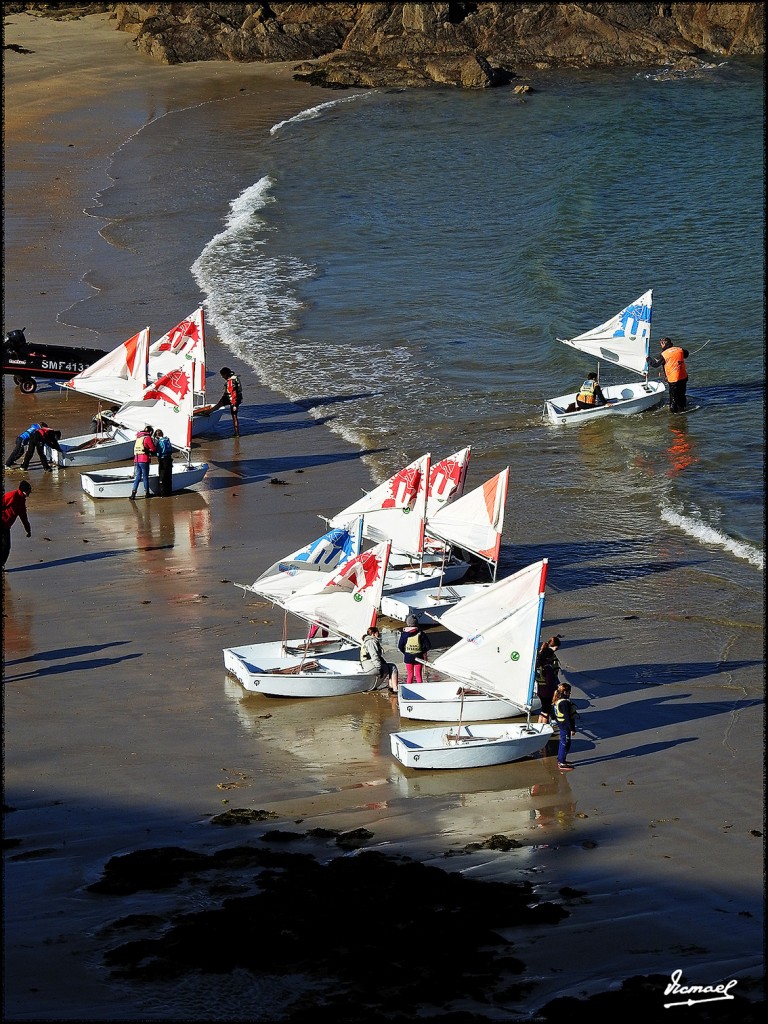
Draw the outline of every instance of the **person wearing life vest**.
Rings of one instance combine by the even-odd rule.
[[[154,431],[153,437],[158,461],[158,480],[160,496],[170,496],[172,492],[173,458],[173,447],[170,440],[160,428]]]
[[[27,470],[35,452],[37,452],[40,462],[45,472],[53,472],[45,452],[45,447],[62,452],[59,442],[62,435],[61,430],[54,430],[46,425],[41,424],[39,429],[33,434],[29,440],[26,453],[22,463],[22,470]]]
[[[431,643],[427,635],[418,624],[417,616],[410,614],[406,619],[406,626],[401,632],[398,642],[398,647],[403,656],[406,672],[406,685],[414,683],[423,683],[422,668],[422,661],[426,660],[428,652],[431,648]]]
[[[571,746],[571,738],[575,730],[576,710],[570,698],[571,686],[567,683],[560,683],[556,689],[552,704],[552,712],[559,730],[558,769],[565,771],[573,770],[573,766],[566,759]]]
[[[379,629],[374,626],[367,630],[366,635],[362,637],[360,655],[361,666],[365,669],[373,667],[377,670],[377,689],[385,682],[390,693],[397,693],[398,683],[398,671],[396,665],[385,662],[384,654]]]
[[[659,367],[663,365],[669,392],[669,412],[674,413],[685,411],[687,405],[687,399],[686,395],[688,376],[685,361],[689,356],[689,351],[682,347],[675,345],[669,337],[663,337],[660,342],[661,352],[660,356],[648,360],[650,367]]]
[[[220,375],[225,381],[225,389],[221,398],[211,411],[228,406],[232,416],[234,436],[240,436],[238,416],[238,410],[243,398],[241,383],[238,376],[229,367],[225,367],[220,370]]]
[[[598,381],[597,373],[592,371],[582,385],[576,397],[576,405],[578,409],[586,410],[596,408],[597,406],[606,404],[606,400]]]
[[[145,498],[150,498],[149,481],[149,469],[152,455],[156,454],[156,449],[153,437],[153,428],[147,424],[144,429],[138,432],[134,446],[134,461],[135,469],[132,490],[128,500],[135,500],[139,483],[143,480],[145,491]]]
[[[43,427],[47,427],[46,423],[42,421],[39,423],[33,423],[24,431],[16,437],[15,447],[8,458],[5,464],[7,468],[13,467],[24,451],[25,448],[37,431]]]
[[[535,677],[537,689],[537,694],[541,703],[539,718],[539,723],[548,723],[552,714],[552,701],[559,681],[558,677],[560,668],[557,652],[560,646],[560,636],[556,635],[543,642],[540,646],[537,655],[535,669]]]

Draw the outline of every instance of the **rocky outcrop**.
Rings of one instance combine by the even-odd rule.
[[[764,54],[764,3],[489,3],[450,2],[446,3],[161,3],[70,6],[113,7],[118,29],[135,34],[138,50],[168,64],[202,60],[261,61],[299,61],[293,77],[330,88],[428,86],[480,88],[506,83],[517,75],[555,67],[655,66],[688,60]],[[12,4],[28,10],[57,7],[52,4]]]

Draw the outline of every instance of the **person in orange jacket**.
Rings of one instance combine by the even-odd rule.
[[[223,395],[213,408],[214,410],[223,407],[229,407],[233,422],[234,436],[240,436],[238,414],[238,410],[243,398],[242,387],[238,376],[229,367],[225,367],[220,370],[220,375],[226,383]]]
[[[685,359],[689,357],[689,350],[675,345],[669,337],[663,337],[660,342],[661,352],[660,356],[649,359],[649,366],[654,367],[664,366],[665,374],[669,389],[669,409],[671,413],[683,412],[687,406],[686,392],[688,377]]]

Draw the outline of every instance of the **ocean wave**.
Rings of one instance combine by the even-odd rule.
[[[367,95],[367,93],[360,93],[328,101],[307,109],[285,120],[278,122],[270,128],[270,135],[274,135],[284,127],[293,123],[311,120],[316,118],[329,109],[345,103],[353,102]]]
[[[668,507],[662,507],[661,512],[662,519],[703,543],[719,547],[742,559],[746,560],[760,569],[764,569],[764,552],[752,544],[736,540],[714,527],[706,523],[697,515],[686,515]]]

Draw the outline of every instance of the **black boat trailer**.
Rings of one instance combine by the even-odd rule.
[[[107,354],[104,350],[46,344],[31,344],[27,342],[24,328],[10,331],[3,339],[2,369],[3,375],[12,375],[14,382],[23,394],[32,394],[37,390],[37,378],[56,380],[69,380]]]

